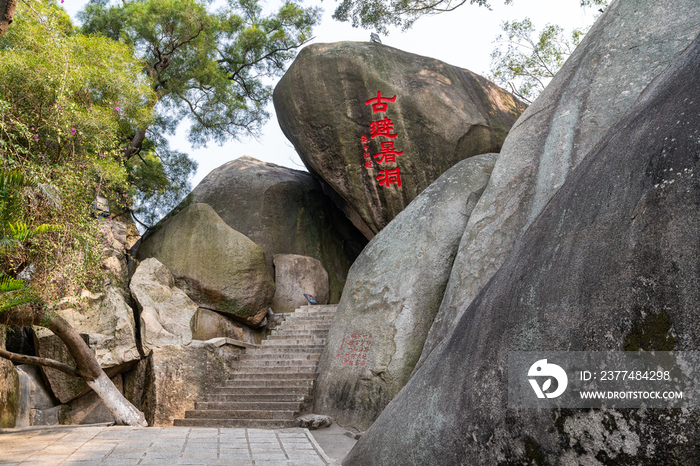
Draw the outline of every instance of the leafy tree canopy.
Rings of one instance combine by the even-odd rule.
[[[332,16],[335,20],[346,22],[351,22],[354,27],[360,27],[387,34],[389,27],[400,27],[405,30],[411,27],[416,20],[424,16],[438,14],[452,11],[468,3],[490,8],[488,0],[342,0]],[[582,7],[604,5],[607,0],[578,0]],[[515,0],[504,0],[504,4],[511,4]]]
[[[504,34],[499,35],[496,40],[499,45],[491,54],[492,61],[489,79],[506,88],[523,101],[531,103],[546,86],[548,82],[563,65],[566,59],[578,45],[586,31],[576,28],[569,38],[559,25],[548,25],[538,34],[530,19],[526,18],[522,21],[507,21],[501,24]]]
[[[195,166],[184,153],[169,150],[163,134],[172,133],[182,119],[190,122],[189,139],[194,146],[202,146],[211,141],[221,143],[248,134],[256,136],[269,116],[265,109],[272,96],[271,78],[281,75],[298,48],[311,39],[312,27],[320,20],[320,9],[305,8],[288,1],[275,12],[266,16],[256,0],[230,0],[225,7],[210,13],[204,0],[129,0],[112,4],[107,0],[92,0],[79,15],[84,33],[98,33],[131,46],[142,63],[156,97],[153,107],[158,115],[153,123],[138,128],[123,151],[144,194],[138,199],[136,209],[142,212],[150,206],[159,205],[163,212],[152,209],[145,223],[151,223],[176,203],[188,190],[172,188],[183,184]],[[163,189],[157,178],[162,175],[169,180],[171,189]]]
[[[575,29],[568,35],[560,26],[548,24],[539,33],[529,18],[520,21],[506,21],[501,24],[503,33],[499,35],[495,41],[497,45],[491,54],[491,68],[488,78],[505,88],[524,101],[530,103],[542,92],[548,83],[555,75],[583,38],[590,26],[580,29]],[[592,5],[607,7],[607,0],[590,0],[581,6]]]
[[[10,226],[24,223],[30,232],[42,225],[62,225],[61,229],[21,240],[10,253],[4,255],[0,272],[13,278],[29,265],[33,265],[32,284],[47,303],[84,288],[92,288],[101,285],[101,246],[96,219],[91,214],[95,193],[108,197],[114,206],[124,206],[135,192],[123,159],[123,139],[136,128],[149,125],[153,119],[150,109],[156,97],[130,46],[102,37],[76,34],[67,14],[53,1],[25,1],[20,3],[13,24],[0,41],[0,151],[3,173],[19,173],[29,185],[21,189],[11,182],[3,188],[1,236],[6,239],[16,236]]]

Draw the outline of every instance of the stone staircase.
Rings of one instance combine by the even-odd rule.
[[[248,349],[241,355],[237,370],[224,386],[216,388],[205,396],[205,400],[195,402],[195,409],[186,411],[184,419],[174,419],[174,426],[268,428],[295,427],[295,418],[311,409],[314,385],[317,374],[317,363],[326,342],[327,336],[337,305],[314,305],[301,307],[291,314],[283,314],[287,318],[257,348]]]

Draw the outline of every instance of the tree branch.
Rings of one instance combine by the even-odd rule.
[[[77,377],[81,377],[76,368],[60,362],[50,359],[18,354],[10,352],[0,348],[0,358],[7,359],[15,363],[22,364],[28,364],[49,367],[57,370],[69,375]]]

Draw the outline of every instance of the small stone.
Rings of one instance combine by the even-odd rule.
[[[307,428],[311,430],[315,430],[324,427],[330,427],[333,422],[333,418],[325,415],[309,414],[296,418],[296,427],[302,427]]]

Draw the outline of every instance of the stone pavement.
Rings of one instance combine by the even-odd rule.
[[[93,425],[89,426],[62,426],[0,430],[0,465],[45,466],[60,465],[87,466],[166,465],[288,466],[328,466],[334,461],[327,456],[308,430],[304,428],[292,428],[271,430],[231,428],[168,427],[134,428],[121,426]]]

